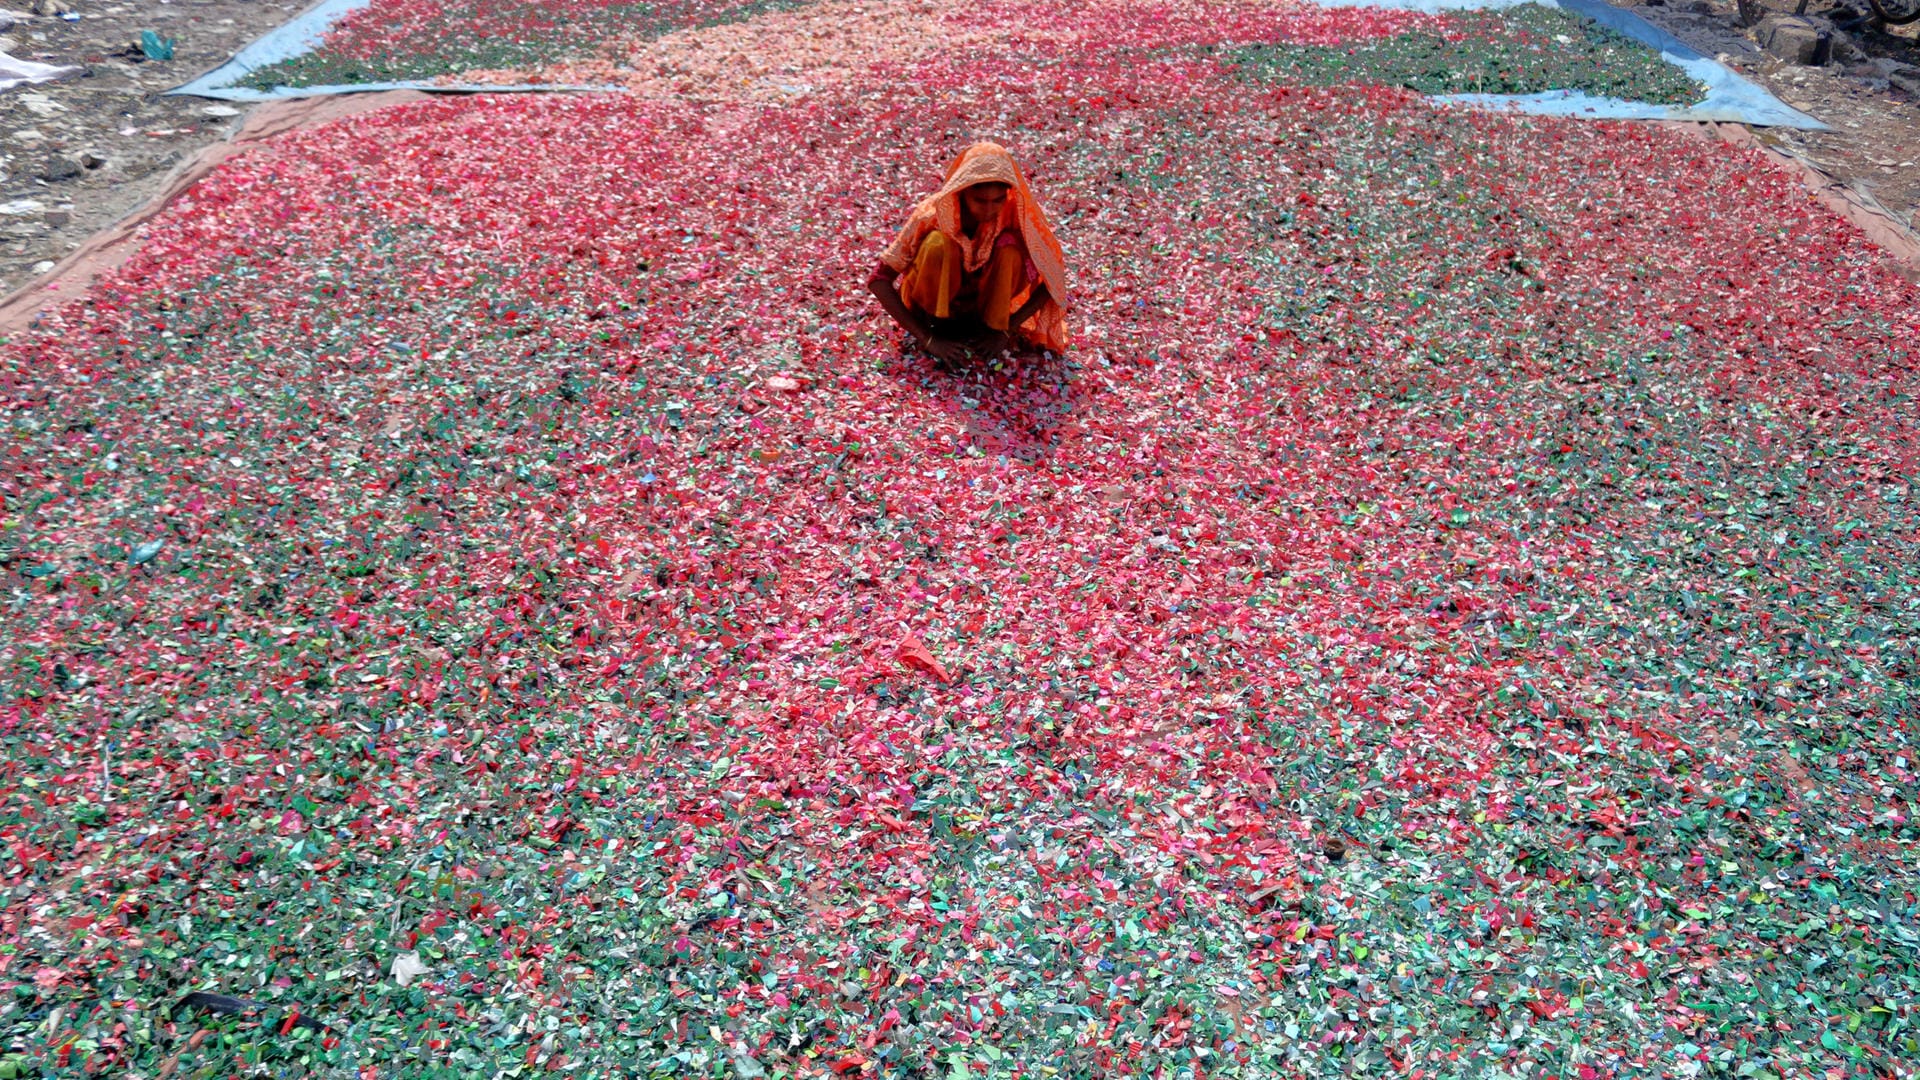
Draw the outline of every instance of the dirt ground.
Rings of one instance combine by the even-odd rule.
[[[1920,100],[1890,84],[1885,73],[1893,63],[1920,67],[1920,22],[1885,32],[1858,31],[1847,36],[1866,55],[1820,68],[1793,66],[1765,52],[1755,44],[1750,30],[1739,27],[1734,0],[1669,0],[1654,4],[1612,0],[1763,86],[1783,102],[1830,125],[1830,133],[1760,128],[1761,141],[1808,161],[1832,177],[1877,201],[1892,217],[1913,227],[1920,204]],[[1793,13],[1799,0],[1759,0],[1769,10]],[[1807,14],[1823,15],[1832,7],[1832,0],[1810,0]]]
[[[1,14],[0,48],[16,58],[82,68],[62,81],[0,91],[0,296],[32,281],[90,236],[148,200],[179,161],[235,129],[243,108],[202,99],[163,97],[158,94],[226,61],[235,51],[307,7],[310,0],[62,0],[53,3],[81,16],[77,21],[33,13],[34,0],[12,0],[12,9]],[[175,40],[172,61],[146,61],[137,43],[144,29]]]
[[[26,10],[0,10],[0,48],[18,58],[82,68],[66,80],[0,92],[0,296],[32,283],[89,236],[119,220],[158,192],[174,166],[207,144],[226,138],[239,124],[244,106],[158,95],[222,63],[241,47],[304,9],[310,0],[12,0],[22,8],[78,14],[77,21]],[[1792,67],[1762,52],[1737,21],[1734,0],[1615,0],[1766,86],[1779,98],[1833,126],[1832,133],[1762,131],[1761,137],[1873,197],[1899,220],[1911,223],[1920,207],[1920,103],[1887,81],[1885,63],[1920,64],[1913,26],[1891,34],[1852,34],[1869,58],[1819,69]],[[171,61],[147,61],[137,43],[143,29],[176,40]],[[1761,0],[1776,10],[1791,10],[1797,0]],[[1810,0],[1813,13],[1824,11],[1832,0]]]

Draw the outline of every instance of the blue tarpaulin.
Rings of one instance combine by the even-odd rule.
[[[1570,91],[1553,91],[1524,95],[1466,94],[1436,96],[1435,100],[1492,108],[1510,108],[1532,114],[1598,119],[1709,121],[1827,131],[1827,125],[1785,105],[1767,91],[1633,13],[1599,0],[1315,0],[1322,8],[1373,7],[1433,13],[1464,10],[1495,10],[1532,2],[1589,18],[1624,36],[1653,48],[1665,60],[1708,88],[1702,101],[1688,106],[1664,105],[1601,97]]]
[[[505,85],[469,85],[419,81],[377,82],[314,86],[282,87],[264,90],[236,85],[255,71],[303,55],[319,45],[329,28],[345,14],[370,5],[374,0],[322,0],[318,4],[244,48],[225,64],[167,94],[247,102],[260,102],[320,95],[411,89],[444,92],[542,92],[617,89],[610,87],[590,87],[549,84]]]
[[[1464,94],[1436,96],[1435,100],[1491,108],[1509,108],[1532,114],[1599,119],[1679,120],[1735,122],[1826,131],[1823,123],[1786,106],[1762,88],[1632,13],[1599,0],[1315,0],[1322,8],[1370,7],[1429,12],[1508,8],[1530,1],[1583,16],[1658,51],[1661,57],[1709,88],[1703,100],[1687,107],[1604,98],[1571,91],[1551,91],[1527,95]],[[407,89],[449,92],[538,92],[618,89],[548,84],[485,86],[413,81],[256,89],[235,85],[256,70],[302,55],[319,45],[331,25],[347,13],[369,5],[374,0],[325,0],[245,48],[226,64],[167,93],[253,102],[331,94]]]

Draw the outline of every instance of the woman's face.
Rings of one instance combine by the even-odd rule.
[[[1009,185],[998,182],[987,182],[973,185],[963,189],[959,194],[964,218],[969,226],[999,220],[1009,196]]]

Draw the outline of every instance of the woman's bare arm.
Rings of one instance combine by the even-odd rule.
[[[964,357],[964,351],[958,344],[936,338],[932,333],[907,306],[900,296],[897,284],[899,273],[884,263],[877,265],[867,282],[868,287],[884,309],[902,329],[906,330],[922,348],[939,359],[946,361],[956,361]]]
[[[1047,286],[1044,281],[1034,284],[1028,300],[1023,306],[1010,316],[1008,325],[1010,331],[1019,327],[1035,315],[1050,298]]]
[[[1012,332],[1036,314],[1049,298],[1046,284],[1041,282],[1034,285],[1027,302],[1009,316],[1008,330],[991,332],[980,344],[982,352],[987,355],[996,355],[1005,350],[1010,340]]]
[[[867,286],[887,313],[923,347],[931,338],[930,332],[914,315],[901,298],[897,285],[899,273],[883,262],[875,267],[867,282]]]

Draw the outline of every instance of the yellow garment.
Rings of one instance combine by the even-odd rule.
[[[948,258],[957,251],[962,271],[981,272],[1006,249],[997,243],[1002,232],[1013,232],[1047,290],[1047,301],[1015,332],[1033,344],[1057,352],[1065,351],[1069,337],[1065,314],[1066,287],[1064,255],[1058,241],[1018,167],[1004,146],[982,141],[971,146],[948,165],[942,188],[916,205],[892,244],[880,255],[881,263],[903,274],[916,265],[926,244],[937,235],[949,249]],[[978,183],[1003,183],[1009,186],[1009,197],[1000,221],[982,222],[971,237],[962,231],[959,192]],[[1015,276],[1010,306],[1017,311],[1032,292],[1022,273]]]
[[[1023,285],[1024,265],[1021,250],[1011,245],[999,247],[983,269],[969,274],[957,246],[943,233],[935,231],[925,236],[911,266],[900,281],[900,295],[908,307],[940,320],[977,314],[992,331],[1007,332],[1017,286]]]

